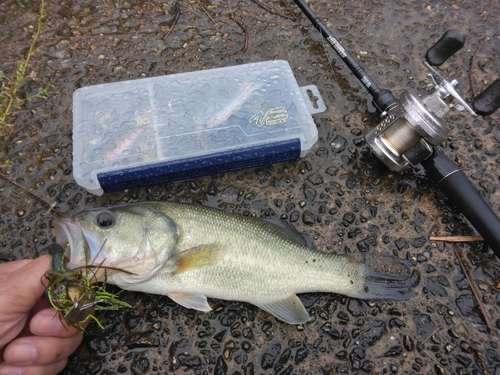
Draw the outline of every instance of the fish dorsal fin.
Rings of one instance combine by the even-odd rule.
[[[290,225],[281,221],[272,219],[261,219],[272,226],[276,229],[283,235],[293,241],[299,244],[310,247],[306,239],[303,235]]]
[[[281,300],[265,303],[258,304],[257,306],[262,309],[270,313],[279,319],[287,323],[292,324],[299,324],[307,322],[310,318],[304,306],[300,300],[295,294],[294,294]]]
[[[173,275],[177,275],[184,272],[194,269],[213,266],[219,263],[222,257],[222,250],[219,244],[205,244],[184,251],[175,255],[172,260],[174,266]]]
[[[206,295],[200,294],[190,293],[178,292],[167,293],[167,296],[177,303],[185,307],[205,312],[208,312],[212,310],[208,303]]]

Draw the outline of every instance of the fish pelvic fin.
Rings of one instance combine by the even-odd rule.
[[[358,292],[351,295],[352,297],[375,300],[407,300],[415,295],[413,288],[420,282],[420,276],[417,271],[411,272],[404,261],[392,255],[386,254],[361,254],[356,257],[362,264],[361,272],[364,280],[363,287]],[[349,254],[354,256],[356,254]]]
[[[254,304],[263,310],[273,315],[277,318],[289,324],[299,324],[304,323],[310,320],[310,317],[305,308],[303,304],[297,295],[293,294],[283,299],[275,301],[264,303]]]
[[[177,303],[187,308],[194,309],[199,311],[208,312],[212,310],[208,303],[207,298],[204,294],[199,294],[180,292],[172,292],[167,294],[167,296]]]
[[[217,244],[205,244],[184,251],[175,255],[172,260],[174,267],[172,274],[174,276],[193,269],[213,266],[219,263],[222,257],[222,248]]]

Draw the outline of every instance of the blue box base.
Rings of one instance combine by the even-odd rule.
[[[166,182],[193,178],[208,175],[249,168],[298,159],[302,150],[299,138],[279,142],[201,156],[165,162],[156,163],[149,165],[118,170],[98,174],[97,177],[101,187],[106,192],[110,192]]]

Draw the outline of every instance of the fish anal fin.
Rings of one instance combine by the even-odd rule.
[[[174,276],[193,269],[213,266],[219,263],[222,254],[219,245],[215,244],[208,244],[195,247],[184,251],[175,255],[173,262],[175,266],[173,273]]]
[[[292,324],[299,324],[307,322],[310,318],[303,304],[300,300],[297,295],[293,294],[283,299],[275,301],[264,303],[260,303],[256,306],[270,313],[279,319],[287,323]]]
[[[172,292],[167,294],[167,296],[177,303],[187,308],[194,309],[199,311],[208,312],[212,310],[208,303],[206,295],[201,294],[189,293],[179,292]]]

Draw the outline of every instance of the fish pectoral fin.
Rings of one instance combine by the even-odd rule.
[[[187,293],[181,292],[172,292],[167,294],[167,296],[177,303],[187,308],[193,309],[205,312],[208,312],[212,310],[208,303],[206,295],[201,294]]]
[[[207,244],[205,245],[201,245],[184,251],[175,255],[172,259],[175,267],[173,273],[174,276],[192,269],[208,267],[218,264],[221,258],[221,247],[217,244]]]
[[[298,297],[294,294],[284,299],[276,301],[265,303],[255,304],[260,308],[270,313],[279,319],[287,323],[292,324],[299,324],[307,322],[310,318],[304,306]]]

